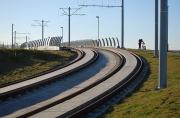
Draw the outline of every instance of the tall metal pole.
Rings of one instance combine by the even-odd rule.
[[[50,21],[40,20],[42,21],[38,20],[33,20],[38,23],[36,24],[32,24],[32,26],[40,26],[42,31],[42,35],[41,33],[42,37],[42,41],[44,38],[44,27],[48,25],[45,24],[49,22]]]
[[[122,27],[121,32],[122,30],[122,34],[121,37],[122,35],[121,40],[121,48],[124,48],[124,0],[122,0]]]
[[[155,0],[155,44],[154,57],[158,57],[158,4],[159,6],[158,1],[160,0]]]
[[[159,69],[159,83],[158,88],[161,89],[166,88],[167,86],[167,44],[168,36],[167,38],[168,34],[168,4],[167,0],[161,0],[161,15],[160,22],[161,20],[160,27],[160,60],[159,64],[160,62]]]
[[[14,31],[13,32],[14,29],[14,24],[12,24],[12,50],[13,48],[13,41],[14,35],[13,37]]]
[[[27,39],[28,39],[26,34],[26,47],[28,50],[28,43]]]
[[[96,16],[96,17],[98,20],[98,40],[99,38],[99,16]]]
[[[169,44],[168,37],[168,33],[167,34],[167,53],[169,50]],[[169,17],[169,13],[167,12],[167,22],[170,22],[168,21]],[[167,6],[167,11],[170,11],[169,10],[169,6]],[[167,32],[170,32],[168,30],[168,23],[167,25]]]
[[[42,41],[44,38],[44,20],[42,20]]]
[[[71,8],[69,7],[68,9],[69,13],[68,11],[69,15],[68,13],[69,21],[68,25],[69,23],[69,31],[68,36],[69,38],[68,45],[70,48],[70,19],[71,13],[70,12]]]
[[[16,31],[14,31],[14,48],[16,48]]]
[[[71,36],[70,38],[71,31],[70,33],[71,29],[69,28],[71,28],[70,24],[71,26],[71,21],[70,23],[71,19],[70,20],[71,16],[76,15],[86,15],[84,14],[77,14],[75,13],[81,9],[82,8],[73,8],[67,7],[69,8],[59,8],[63,10],[63,14],[61,15],[67,15],[68,17],[68,41],[69,39],[68,44],[69,48],[70,46],[70,42]],[[71,13],[71,10],[75,10],[75,11]],[[68,9],[68,12],[65,11],[65,9]]]
[[[62,44],[63,42],[63,27],[61,27],[62,33]]]

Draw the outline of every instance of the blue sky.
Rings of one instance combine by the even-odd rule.
[[[11,43],[11,23],[15,24],[15,30],[18,32],[27,32],[32,33],[28,36],[31,38],[28,40],[35,40],[41,38],[41,27],[32,27],[31,24],[35,24],[33,20],[49,20],[48,27],[45,27],[45,37],[61,35],[61,31],[60,27],[63,26],[64,28],[64,40],[67,41],[68,37],[68,16],[61,16],[62,11],[58,8],[65,7],[79,7],[78,5],[83,3],[92,4],[100,4],[121,5],[121,0],[0,0],[0,20],[1,18],[0,27],[0,43]],[[84,16],[71,16],[71,40],[92,39],[97,39],[97,14],[100,18],[100,37],[116,37],[121,38],[121,8],[101,8],[90,7],[86,8],[82,8],[78,13],[87,14]],[[143,38],[145,42],[148,49],[154,49],[154,0],[125,0],[125,47],[130,48],[137,48],[138,39]],[[169,0],[169,45],[170,49],[180,50],[180,4],[180,0]],[[26,40],[22,38],[17,40],[18,43],[22,43]],[[22,37],[25,35],[17,35],[17,37]]]

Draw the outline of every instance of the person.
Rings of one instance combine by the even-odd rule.
[[[146,47],[144,41],[142,43],[142,49],[145,50],[146,50]]]
[[[139,43],[139,49],[141,49],[141,45],[143,41],[142,39],[139,39],[138,45]]]

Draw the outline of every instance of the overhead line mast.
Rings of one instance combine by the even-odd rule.
[[[42,28],[42,41],[44,38],[44,26],[47,26],[47,23],[50,21],[46,21],[42,20],[43,21],[37,20],[35,20],[33,21],[37,23],[32,25],[33,26],[41,26]],[[45,25],[45,23],[46,23],[46,24]]]
[[[71,36],[70,38],[71,34],[70,36],[71,32],[70,31],[71,26],[70,22],[71,24],[71,16],[76,15],[77,15],[81,16],[86,14],[76,14],[76,12],[77,12],[82,8],[73,8],[69,7],[67,8],[59,8],[63,11],[62,15],[64,15],[68,16],[68,45],[70,48],[70,42]],[[75,11],[71,13],[72,10],[73,10]],[[68,11],[69,12],[66,11],[67,9]]]
[[[78,6],[85,7],[99,7],[110,8],[114,8],[121,7],[122,9],[122,15],[121,26],[122,24],[121,29],[121,34],[122,32],[121,37],[121,48],[124,48],[124,0],[121,0],[121,4],[122,2],[121,6],[113,5],[109,5],[109,1],[108,0],[108,5],[105,5],[101,4],[103,5],[93,4],[86,4],[80,5]]]
[[[159,80],[158,87],[159,89],[163,89],[167,87],[167,52],[168,42],[167,44],[168,40],[168,0],[161,0],[160,9],[160,48],[159,63]]]

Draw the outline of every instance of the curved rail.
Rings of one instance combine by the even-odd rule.
[[[78,85],[67,91],[66,91],[55,97],[45,101],[29,107],[21,110],[17,112],[13,115],[13,114],[8,117],[26,117],[31,116],[31,115],[41,111],[45,109],[49,108],[55,105],[66,101],[88,90],[92,88],[97,85],[106,80],[121,68],[124,63],[124,59],[121,55],[117,55],[117,54],[107,50],[105,51],[112,54],[111,55],[115,56],[111,59],[110,60],[109,65],[106,66],[104,70],[100,71],[100,73],[99,73],[82,83]]]
[[[114,94],[120,89],[126,86],[127,86],[128,83],[131,82],[138,73],[140,70],[142,66],[141,63],[142,62],[133,55],[127,52],[122,50],[121,53],[126,59],[126,62],[122,68],[117,72],[106,80],[99,84],[95,86],[91,89],[84,92],[79,95],[74,97],[74,98],[67,101],[61,104],[59,104],[39,113],[32,116],[33,117],[43,117],[49,114],[47,113],[52,110],[54,111],[52,115],[52,117],[57,117],[61,118],[70,117],[80,117],[89,110],[93,108],[104,101],[105,100],[106,100]],[[118,54],[120,52],[116,50],[108,49],[115,52]]]
[[[68,63],[63,65],[58,65],[48,70],[38,73],[28,77],[24,80],[20,80],[15,82],[8,83],[3,85],[0,85],[0,89],[4,87],[8,86],[21,82],[29,80],[37,77],[40,76],[50,73],[57,70],[61,69],[70,65],[80,60],[85,56],[85,52],[79,49],[73,48],[71,48],[71,51],[73,51],[77,53],[77,57]]]
[[[46,74],[32,79],[15,84],[1,88],[0,91],[0,99],[5,99],[9,97],[22,92],[38,86],[44,84],[54,81],[65,76],[69,74],[77,71],[89,65],[95,61],[98,57],[98,53],[96,51],[87,49],[83,49],[84,52],[86,53],[84,57],[78,61],[68,66],[63,68]]]
[[[97,107],[102,104],[106,101],[110,99],[111,98],[120,91],[127,87],[130,83],[134,81],[138,75],[142,70],[143,66],[143,62],[139,56],[133,53],[131,53],[137,60],[137,64],[131,73],[121,81],[110,89],[109,89],[102,94],[93,99],[92,101],[80,108],[80,107],[73,111],[72,113],[72,110],[70,114],[70,112],[62,115],[60,116],[58,116],[58,118],[62,118],[65,117],[69,118],[73,118],[80,117],[78,118],[85,116],[86,114],[87,113],[92,110],[92,109]]]
[[[116,61],[115,65],[112,70],[107,72],[104,76],[102,76],[98,79],[95,81],[80,84],[72,89],[71,88],[71,92],[65,92],[64,96],[58,96],[50,100],[43,102],[43,104],[38,104],[18,111],[5,117],[16,117],[20,118],[29,117],[45,117],[43,118],[50,117],[57,117],[62,118],[69,117],[67,118],[74,117],[81,117],[91,110],[110,98],[114,95],[119,91],[124,89],[126,87],[133,81],[135,80],[137,75],[141,72],[143,65],[141,58],[134,54],[124,50],[119,50],[110,48],[106,48],[102,50],[104,50],[108,51],[116,55]],[[92,80],[94,79],[89,79]]]

